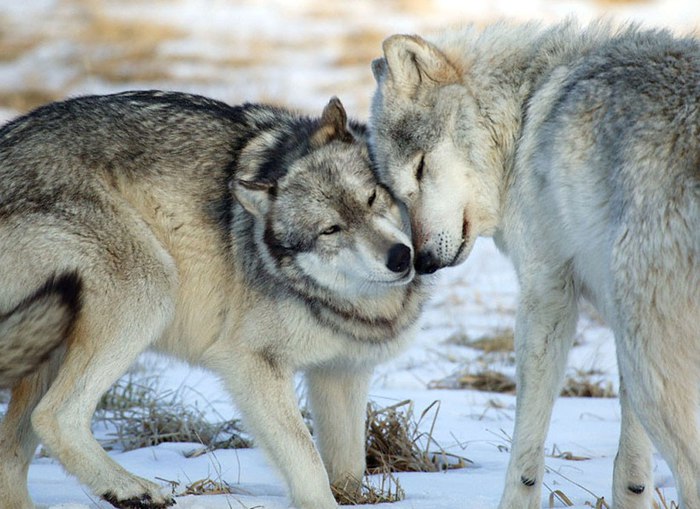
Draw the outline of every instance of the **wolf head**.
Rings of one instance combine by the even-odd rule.
[[[405,212],[384,186],[380,185],[372,169],[366,143],[364,126],[348,122],[342,104],[334,97],[324,109],[321,118],[300,123],[289,129],[264,133],[246,147],[241,153],[238,173],[232,187],[235,198],[254,219],[255,239],[269,272],[280,275],[309,291],[313,287],[346,296],[381,294],[393,285],[408,284],[414,276],[410,231]]]
[[[419,273],[430,273],[440,268],[461,263],[469,254],[477,236],[492,234],[498,221],[502,164],[494,155],[497,148],[477,99],[469,87],[469,75],[436,46],[417,36],[394,35],[383,43],[384,57],[373,61],[372,68],[378,86],[373,99],[370,127],[370,143],[380,177],[407,206],[410,214],[416,258],[416,268]]]

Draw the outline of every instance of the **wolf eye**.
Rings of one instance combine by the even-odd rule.
[[[321,235],[331,235],[336,233],[340,231],[340,229],[341,229],[339,225],[333,225],[321,231]]]
[[[422,181],[424,170],[424,155],[422,155],[419,163],[415,171],[415,177],[418,182]]]
[[[371,207],[374,203],[376,199],[377,193],[376,188],[372,193],[368,200],[368,206]]]

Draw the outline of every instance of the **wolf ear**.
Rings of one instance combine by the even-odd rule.
[[[436,46],[420,37],[413,35],[394,35],[383,41],[383,49],[390,78],[394,86],[400,91],[407,95],[413,95],[420,86],[425,84],[438,85],[443,85],[460,82],[460,76],[457,70],[442,52]]]
[[[274,189],[274,184],[263,182],[257,182],[241,179],[234,179],[230,184],[230,188],[237,201],[243,206],[245,210],[255,216],[260,217],[267,213],[269,206],[270,194]]]
[[[372,71],[374,78],[377,83],[380,83],[386,74],[387,63],[385,58],[377,58],[372,61],[371,66]]]
[[[346,142],[353,142],[353,137],[347,126],[347,116],[344,108],[338,97],[332,97],[323,110],[320,121],[320,126],[310,138],[310,145],[314,148],[320,147],[328,143],[333,140],[338,140]]]

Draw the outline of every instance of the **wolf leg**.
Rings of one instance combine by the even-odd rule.
[[[128,368],[142,351],[159,337],[172,320],[177,280],[173,261],[150,231],[128,207],[114,201],[110,203],[105,199],[100,214],[83,214],[77,236],[72,234],[78,228],[72,223],[56,230],[60,245],[45,245],[46,259],[33,262],[47,264],[72,263],[82,281],[81,307],[67,343],[65,357],[55,379],[32,413],[31,420],[35,432],[66,469],[94,492],[119,508],[150,508],[163,507],[171,503],[171,499],[161,494],[159,486],[130,474],[109,457],[93,437],[90,426],[92,415],[101,396]],[[51,259],[52,253],[59,253],[61,258]]]
[[[128,368],[142,351],[161,334],[171,319],[173,309],[171,289],[164,273],[161,280],[152,275],[150,284],[144,281],[110,281],[110,285],[98,284],[85,292],[82,310],[73,332],[65,359],[56,379],[33,413],[32,424],[44,443],[70,472],[93,491],[117,507],[130,508],[164,507],[172,502],[170,498],[161,494],[158,486],[129,473],[110,458],[92,436],[90,425],[92,415],[101,396]],[[91,287],[90,281],[86,279],[86,287]]]
[[[330,489],[330,484],[320,456],[314,445],[311,435],[302,418],[294,389],[293,371],[272,355],[257,352],[237,350],[234,355],[226,344],[212,346],[203,364],[221,375],[244,419],[257,441],[286,480],[295,509],[338,509]]]
[[[9,407],[0,427],[0,492],[2,496],[2,507],[17,509],[29,509],[33,507],[27,488],[27,471],[39,441],[31,425],[31,416],[32,412],[54,378],[61,360],[62,352],[54,351],[49,360],[33,373],[25,377],[14,386]]]
[[[619,356],[621,372],[626,381],[627,389],[637,417],[641,422],[658,450],[668,463],[673,473],[679,494],[681,509],[700,509],[700,424],[697,417],[697,411],[700,400],[698,384],[697,364],[693,355],[685,355],[670,348],[653,348],[653,356],[647,346],[657,344],[661,340],[637,336],[632,340],[618,341],[618,349],[623,348]],[[687,346],[697,344],[698,338],[685,337],[686,344],[677,349],[682,350]],[[643,325],[636,330],[646,329]],[[653,489],[650,484],[646,489]]]
[[[314,420],[314,428],[318,446],[332,484],[346,491],[359,490],[364,473],[366,461],[365,444],[365,425],[369,383],[372,371],[331,366],[309,370],[307,374],[309,399]]]
[[[624,378],[620,376],[621,429],[618,452],[615,459],[613,481],[613,508],[618,509],[650,509],[653,505],[653,478],[651,458],[652,450],[652,445],[648,436],[631,405]]]
[[[516,323],[517,395],[515,426],[510,460],[506,476],[505,490],[499,505],[499,509],[535,509],[541,506],[541,487],[544,471],[544,444],[554,402],[560,390],[565,370],[567,356],[573,341],[577,316],[576,297],[568,264],[557,273],[547,274],[543,266],[529,267],[523,271],[528,277],[521,279],[521,295]]]

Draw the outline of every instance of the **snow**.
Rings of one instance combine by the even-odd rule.
[[[358,0],[353,2],[177,0],[171,2],[110,0],[106,2],[36,0],[0,3],[1,39],[36,37],[38,42],[16,58],[0,58],[0,93],[39,88],[57,96],[109,92],[133,88],[159,87],[192,91],[229,101],[270,101],[317,113],[331,94],[339,94],[352,116],[366,118],[373,85],[368,62],[379,54],[381,39],[395,32],[423,33],[466,22],[484,23],[497,18],[538,19],[548,24],[574,13],[584,22],[601,15],[684,31],[698,28],[700,3],[694,0],[604,2],[548,0],[469,2],[447,0],[388,2]],[[433,435],[444,449],[469,458],[474,464],[468,468],[441,473],[397,473],[407,499],[384,507],[399,509],[495,509],[503,486],[514,416],[514,396],[468,390],[429,389],[431,382],[446,379],[460,371],[487,367],[512,376],[515,368],[508,354],[481,359],[478,351],[445,341],[457,333],[472,339],[513,327],[518,290],[513,268],[489,240],[479,240],[466,264],[442,271],[414,343],[401,355],[376,370],[370,398],[381,406],[411,398],[418,413],[436,400],[441,401]],[[225,480],[235,488],[237,494],[178,497],[176,506],[187,509],[250,508],[282,509],[289,506],[283,483],[259,450],[219,450],[191,459],[184,455],[197,444],[165,444],[128,452],[111,451],[110,455],[128,470],[168,486],[168,481],[187,483],[206,478]],[[564,491],[578,509],[595,505],[596,496],[611,500],[612,467],[619,433],[620,415],[617,399],[560,398],[556,403],[546,444],[547,488]],[[108,57],[113,47],[74,35],[95,19],[117,19],[127,23],[146,20],[175,32],[154,47],[153,63],[166,62],[170,73],[161,79],[110,80],[89,69]],[[70,509],[110,507],[86,490],[52,458],[36,456],[29,469],[29,492],[39,508]],[[161,388],[189,387],[192,399],[200,397],[215,418],[236,416],[236,411],[218,380],[206,372],[147,354],[142,361],[148,371],[161,373]],[[589,311],[580,320],[576,343],[569,360],[569,371],[596,369],[603,380],[618,384],[614,347],[610,331]],[[677,498],[668,466],[658,455],[655,459],[655,481],[669,501]],[[555,457],[564,452],[587,459],[575,461]],[[0,119],[7,119],[18,112],[0,109]],[[549,507],[549,491],[543,490],[543,507]]]

